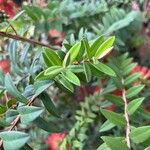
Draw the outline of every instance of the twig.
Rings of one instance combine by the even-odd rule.
[[[1,31],[0,32],[0,36],[9,38],[24,42],[27,42],[28,43],[37,45],[42,46],[49,48],[56,49],[56,47],[45,44],[38,41],[32,40],[33,39],[28,39],[18,35],[15,35]]]
[[[8,28],[11,27],[13,31],[14,31],[16,35],[18,35],[17,32],[13,26],[9,21],[6,21],[9,25],[6,30],[7,33]]]
[[[127,110],[128,105],[126,97],[126,91],[124,88],[122,91],[122,98],[124,102],[124,114],[126,122],[126,139],[127,145],[129,149],[131,148],[130,137],[129,138],[130,130],[130,125],[129,116]],[[123,82],[124,84],[124,81]]]
[[[20,120],[20,115],[17,115],[15,119],[12,121],[11,126],[6,130],[8,131],[12,131],[19,122]],[[27,105],[27,106],[31,106],[36,98],[34,95],[29,101]],[[0,150],[2,148],[3,142],[4,141],[0,140]]]

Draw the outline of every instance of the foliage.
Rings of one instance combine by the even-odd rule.
[[[34,1],[32,6],[27,2],[15,1],[10,6],[9,1],[1,1],[0,7],[4,11],[0,11],[0,69],[0,149],[12,150],[23,149],[57,149],[65,150],[74,149],[81,149],[116,150],[120,146],[123,150],[134,149],[145,150],[149,149],[150,130],[149,119],[150,121],[149,102],[149,84],[150,72],[148,68],[139,66],[135,61],[138,52],[131,52],[138,49],[145,41],[143,37],[147,36],[147,31],[144,27],[143,22],[148,22],[149,18],[144,0],[139,2],[99,0],[92,1],[68,0]],[[126,50],[130,53],[121,54]],[[8,12],[8,6],[13,12]],[[15,15],[17,10],[21,11]],[[144,35],[139,34],[142,32]],[[144,10],[140,9],[144,7]]]

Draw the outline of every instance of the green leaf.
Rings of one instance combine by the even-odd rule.
[[[21,94],[17,89],[13,83],[13,82],[9,74],[8,73],[5,77],[5,85],[6,89],[14,98],[20,102],[25,103],[27,102],[27,99],[22,95]]]
[[[35,77],[35,80],[50,80],[52,77],[51,78],[47,75],[48,76],[44,75],[45,71],[45,70],[41,72]]]
[[[7,111],[7,107],[0,104],[0,115],[5,113]]]
[[[84,70],[86,79],[88,83],[91,79],[92,77],[92,74],[88,63],[86,62],[84,62],[83,65]]]
[[[66,79],[70,82],[78,86],[80,86],[80,81],[78,77],[72,72],[68,70],[63,73],[63,74]]]
[[[62,65],[61,59],[58,57],[58,55],[54,52],[55,51],[47,48],[45,48],[43,53],[43,57],[45,62],[48,67],[57,65],[60,66]]]
[[[55,83],[52,81],[37,81],[34,83],[35,95],[36,96],[37,96],[47,89],[49,87]]]
[[[113,103],[118,106],[123,106],[123,102],[121,97],[114,95],[110,94],[108,94],[105,96],[105,100],[107,100]]]
[[[104,143],[103,144],[99,146],[97,150],[112,150],[106,145],[108,144]]]
[[[25,124],[29,124],[28,123],[33,121],[34,120],[43,113],[44,110],[42,109],[44,108],[32,106],[23,106],[19,108],[18,107],[18,111],[21,117],[21,123]]]
[[[48,133],[56,132],[60,132],[58,128],[57,129],[56,125],[52,124],[51,122],[47,122],[47,121],[40,117],[36,118],[33,122],[35,125],[36,123],[36,126],[44,130],[45,131],[50,132]]]
[[[150,138],[150,126],[144,126],[136,128],[132,130],[131,131],[130,136],[134,143],[141,143],[145,141]]]
[[[135,73],[130,75],[125,79],[124,84],[127,85],[131,83],[136,80],[141,76],[140,73]]]
[[[113,36],[107,39],[107,40],[103,42],[97,50],[95,56],[97,58],[102,58],[103,57],[105,53],[107,54],[105,51],[109,52],[111,49],[110,49],[112,46],[115,40],[115,37]],[[109,49],[109,50],[108,51],[108,49]]]
[[[111,47],[107,49],[99,55],[98,59],[100,59],[107,55],[108,54],[113,50],[113,47]]]
[[[65,88],[73,93],[74,89],[72,85],[63,75],[58,75],[60,76],[56,77],[56,82],[57,82]]]
[[[121,137],[113,137],[103,136],[101,137],[103,140],[111,150],[118,150],[116,149],[121,148],[121,150],[129,150],[126,144],[126,142],[125,138]]]
[[[150,146],[148,146],[148,147],[143,150],[150,150]]]
[[[104,64],[99,62],[98,64],[92,64],[97,70],[106,74],[110,76],[116,76],[115,72],[109,67],[108,66]]]
[[[138,98],[134,100],[132,100],[132,101],[128,103],[128,114],[131,115],[139,108],[142,103],[144,99],[145,98]]]
[[[57,109],[56,108],[54,104],[50,98],[50,96],[45,92],[43,92],[43,93],[39,95],[39,97],[42,101],[45,107],[49,113],[57,117],[60,117],[60,114],[59,114]]]
[[[70,53],[69,52],[65,55],[63,63],[63,67],[67,67],[70,63]]]
[[[68,52],[65,57],[69,57],[67,56],[69,52],[70,55],[70,63],[71,65],[72,61],[73,63],[76,58],[80,50],[81,44],[81,42],[79,42],[75,44]]]
[[[87,56],[90,60],[90,46],[88,42],[87,38],[83,38],[83,44],[86,51]]]
[[[108,120],[104,122],[100,128],[99,132],[100,130],[100,132],[104,132],[109,130],[116,126],[117,125],[115,125]]]
[[[90,49],[90,58],[92,58],[95,54],[98,49],[103,42],[104,41],[104,37],[103,36],[99,36],[94,42],[91,46]]]
[[[1,118],[0,119],[0,127],[6,127],[10,126],[10,123],[9,123],[5,120]]]
[[[45,70],[44,75],[49,76],[50,79],[55,77],[57,75],[65,69],[61,66],[51,66],[53,67],[49,67],[49,68]]]
[[[25,133],[17,131],[5,131],[0,133],[0,138],[2,138],[3,142],[4,149],[7,150],[16,150],[21,148],[29,139],[29,135]]]
[[[110,111],[103,109],[101,109],[101,113],[112,123],[116,125],[123,126],[125,125],[125,117],[124,119],[123,115]]]
[[[132,97],[137,95],[144,87],[144,85],[138,85],[133,87],[132,87],[127,90],[126,93],[126,97],[128,98],[132,98]]]

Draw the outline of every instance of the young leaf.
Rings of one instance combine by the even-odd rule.
[[[83,41],[84,47],[86,51],[87,57],[90,58],[90,46],[88,42],[87,38],[83,38]]]
[[[124,126],[125,124],[125,117],[124,119],[123,115],[110,111],[103,109],[101,109],[101,113],[112,123],[120,126]]]
[[[150,138],[150,126],[143,126],[141,127],[136,128],[132,130],[131,131],[130,136],[133,141],[133,142],[137,143],[141,143],[145,141],[149,138]]]
[[[72,72],[68,70],[63,73],[63,74],[66,79],[70,82],[78,86],[80,86],[80,81],[78,77]]]
[[[49,67],[49,68],[45,70],[44,74],[45,76],[49,76],[50,79],[55,77],[57,75],[65,69],[61,66],[51,66],[53,67]]]
[[[116,76],[115,72],[109,67],[108,66],[104,64],[99,62],[98,64],[92,64],[97,70],[106,74],[110,76]]]
[[[140,73],[136,73],[132,74],[126,78],[124,83],[126,84],[124,85],[127,85],[138,79],[140,77]]]
[[[4,149],[7,150],[16,150],[21,148],[29,139],[29,135],[25,133],[17,131],[5,131],[0,133],[0,138],[2,138],[3,142]]]
[[[100,132],[104,132],[109,130],[116,126],[117,125],[115,125],[108,120],[104,122],[100,128],[99,132],[100,130]]]
[[[23,106],[19,108],[18,107],[18,111],[21,117],[21,121],[23,124],[27,124],[32,121],[36,119],[36,118],[42,114],[43,110],[44,109],[40,107],[30,106]]]
[[[103,136],[101,137],[103,140],[108,146],[111,150],[118,150],[116,149],[121,148],[121,150],[129,150],[126,144],[126,140],[122,137],[113,137]]]
[[[98,59],[100,59],[107,55],[108,54],[113,50],[113,47],[111,47],[107,49],[99,55]]]
[[[90,49],[90,54],[89,55],[91,59],[95,54],[97,50],[103,42],[104,41],[104,37],[103,36],[99,36],[94,42],[91,46]]]
[[[7,91],[13,96],[14,96],[14,98],[20,102],[25,103],[27,102],[27,99],[22,95],[21,94],[17,89],[13,83],[13,82],[9,74],[8,73],[5,77],[5,86]]]
[[[46,62],[47,66],[51,66],[52,64],[52,66],[56,65],[61,66],[62,63],[60,58],[58,56],[53,50],[46,48],[45,47],[43,54],[44,57],[43,57],[45,61],[45,64]]]
[[[64,58],[63,65],[63,67],[67,67],[70,63],[70,53],[67,53]]]
[[[39,97],[42,101],[45,107],[49,113],[57,117],[60,117],[60,113],[59,115],[58,111],[50,98],[50,96],[45,92],[43,92],[43,93],[39,95]]]
[[[106,50],[107,51],[109,52],[111,49],[109,50],[107,49],[111,48],[115,40],[115,37],[114,36],[109,38],[104,42],[103,42],[97,50],[95,56],[97,58],[99,58],[100,57],[101,59],[101,54],[103,56]],[[107,53],[106,52],[106,54],[107,54]]]
[[[136,99],[131,101],[128,105],[128,114],[131,115],[139,108],[142,103],[144,99],[145,98],[138,98]]]
[[[70,64],[75,60],[80,50],[81,44],[81,42],[76,43],[71,49],[70,49],[66,55],[68,55],[69,52],[70,55]],[[65,55],[65,57],[66,57],[66,56]]]
[[[137,95],[144,87],[144,85],[139,85],[132,87],[127,90],[126,95],[127,98],[132,98],[132,97]]]
[[[35,80],[50,80],[52,77],[51,78],[47,75],[48,76],[44,75],[45,71],[45,70],[41,72],[35,77]]]
[[[88,63],[84,62],[83,65],[85,76],[88,83],[91,79],[92,77],[92,74]]]

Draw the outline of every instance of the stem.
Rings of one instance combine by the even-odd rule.
[[[56,49],[56,47],[45,44],[38,41],[32,40],[33,39],[28,39],[18,35],[14,35],[9,33],[3,32],[1,30],[0,35],[0,36],[9,38],[17,40],[24,42],[28,42],[28,43],[42,46],[49,48]]]
[[[6,130],[8,131],[12,131],[19,122],[20,120],[20,115],[17,115],[15,119],[12,121],[11,126]],[[31,106],[36,98],[34,95],[29,101],[27,105],[27,106]],[[0,150],[1,150],[3,143],[2,139],[1,141],[0,139]]]
[[[130,125],[129,116],[127,110],[128,105],[126,97],[126,91],[124,88],[122,91],[122,98],[124,102],[124,114],[126,122],[126,139],[127,145],[129,149],[131,148],[130,137],[129,138],[130,130]]]

